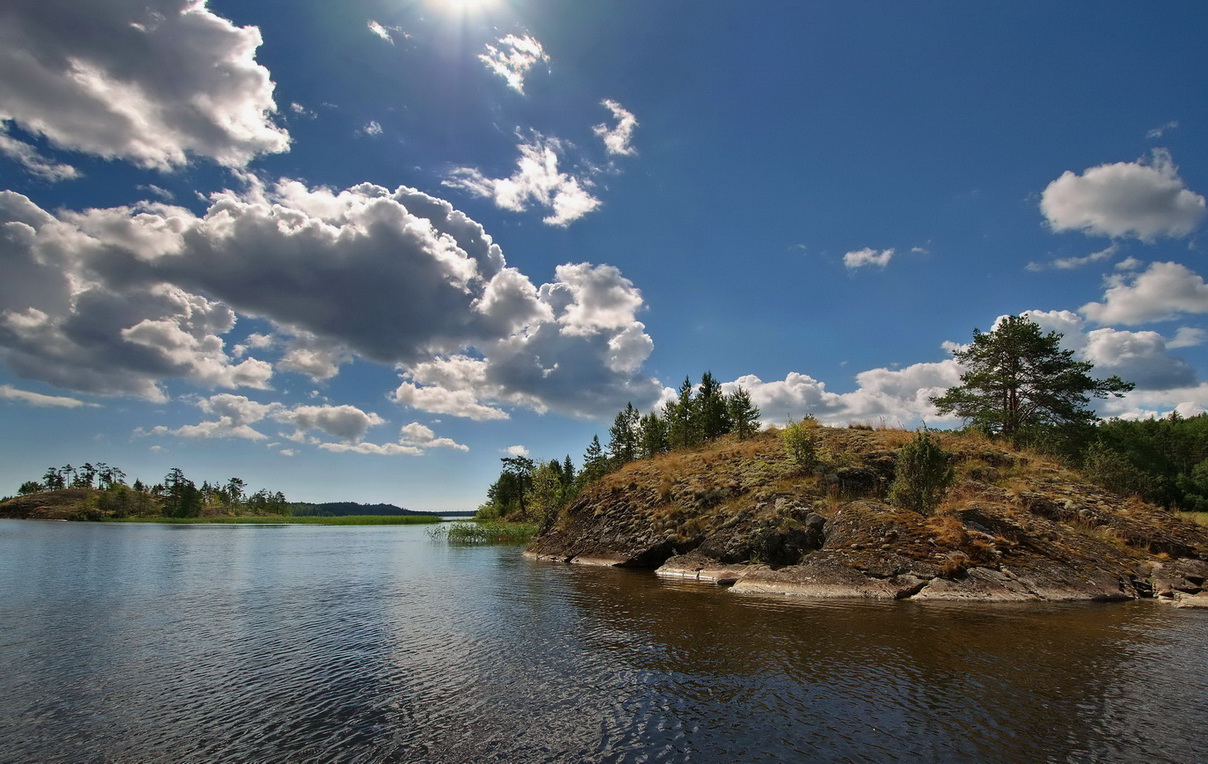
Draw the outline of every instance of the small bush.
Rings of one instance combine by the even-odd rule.
[[[918,433],[915,438],[900,449],[895,461],[895,478],[890,488],[889,501],[895,505],[925,514],[931,514],[941,501],[955,478],[951,454],[940,447],[925,429]]]
[[[780,431],[780,438],[790,459],[800,470],[807,471],[813,469],[819,462],[820,439],[819,426],[815,419],[811,416],[807,416],[797,423],[790,418],[787,425]]]

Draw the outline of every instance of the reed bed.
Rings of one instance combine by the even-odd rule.
[[[461,521],[444,524],[429,530],[429,535],[435,539],[443,539],[455,544],[527,544],[538,531],[538,525],[526,523],[510,523],[495,521]]]

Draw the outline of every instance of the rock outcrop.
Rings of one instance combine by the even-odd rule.
[[[729,587],[735,592],[776,593],[821,598],[1016,601],[1039,600],[1115,600],[1157,597],[1191,608],[1208,600],[1208,529],[1160,508],[1111,494],[1044,458],[972,436],[940,433],[944,447],[954,452],[959,479],[938,511],[928,516],[887,504],[886,490],[893,477],[893,454],[912,434],[899,431],[822,430],[827,467],[803,473],[790,462],[773,434],[633,463],[592,485],[529,548],[529,555],[556,561],[654,569],[661,575],[691,578]]]

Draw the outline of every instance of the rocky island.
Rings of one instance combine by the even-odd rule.
[[[735,592],[773,593],[819,598],[1003,601],[1163,599],[1185,607],[1208,606],[1208,528],[1138,499],[1108,492],[1045,456],[970,433],[932,433],[950,455],[955,479],[940,505],[926,514],[894,505],[888,498],[899,451],[915,434],[899,430],[817,428],[821,459],[815,469],[803,469],[789,457],[775,432],[762,432],[747,440],[728,437],[702,447],[632,462],[588,486],[529,547],[527,554],[544,560],[652,569],[659,574],[711,582]]]

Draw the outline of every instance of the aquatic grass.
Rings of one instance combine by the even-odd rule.
[[[443,539],[454,544],[526,544],[538,533],[538,525],[529,523],[511,523],[495,521],[460,521],[441,525],[429,530],[429,535],[434,539]]]
[[[350,515],[346,516],[256,516],[176,518],[164,517],[132,517],[107,519],[106,522],[125,522],[179,524],[250,524],[271,525],[294,524],[307,525],[391,525],[436,524],[442,522],[439,516],[419,515]]]

